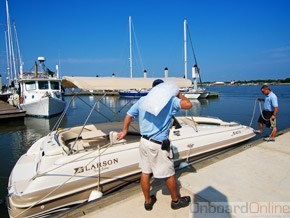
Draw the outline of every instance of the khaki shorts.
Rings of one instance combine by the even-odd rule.
[[[171,176],[175,174],[174,164],[172,160],[169,158],[170,154],[168,151],[164,150],[161,149],[161,145],[158,144],[148,140],[141,138],[139,152],[140,150],[140,161],[139,166],[141,169],[142,173],[144,173],[148,174],[153,173],[154,178],[166,178]]]

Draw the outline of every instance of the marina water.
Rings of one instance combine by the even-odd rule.
[[[193,106],[190,111],[179,111],[180,115],[186,115],[219,117],[221,119],[227,121],[235,121],[245,125],[249,125],[253,116],[254,116],[252,127],[257,129],[257,120],[260,113],[259,104],[255,100],[259,97],[264,97],[260,90],[260,86],[211,86],[208,91],[217,92],[220,94],[219,98],[198,100],[192,100]],[[53,117],[49,119],[45,119],[30,117],[26,117],[24,122],[18,122],[0,123],[0,182],[1,216],[7,213],[5,204],[4,199],[7,194],[7,186],[10,173],[19,157],[26,152],[29,147],[37,140],[51,131],[59,117]],[[123,119],[127,111],[137,99],[130,99],[120,98],[116,96],[105,96],[96,107],[97,113],[93,113],[88,123],[94,123],[107,122],[109,118],[112,121],[119,120],[121,129]],[[274,85],[270,87],[274,93],[278,96],[279,106],[279,110],[277,118],[277,123],[278,131],[290,127],[290,85]],[[70,127],[83,124],[91,109],[81,100],[77,98],[72,101],[67,113],[62,122],[60,127]],[[79,96],[88,104],[92,105],[96,102],[93,96]],[[68,103],[72,100],[72,96],[66,96],[65,99]],[[270,134],[270,130],[268,130],[263,135]],[[255,113],[253,113],[255,103],[256,107]],[[259,138],[261,136],[256,136],[254,140]],[[109,105],[108,109],[103,105]],[[96,97],[100,99],[101,95]]]

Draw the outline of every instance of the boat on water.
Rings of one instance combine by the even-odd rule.
[[[184,96],[190,99],[198,99],[200,97],[200,93],[196,93],[195,91],[187,89],[189,90],[184,92],[183,91]]]
[[[204,99],[208,97],[209,96],[209,92],[208,92],[203,88],[197,86],[198,71],[197,66],[196,64],[192,69],[192,73],[194,81],[193,82],[193,86],[191,86],[187,88],[181,90],[185,97],[186,97],[190,99]]]
[[[20,98],[19,107],[24,110],[25,110],[27,115],[41,117],[48,117],[56,115],[62,113],[65,108],[66,104],[62,96],[61,81],[58,74],[58,68],[56,73],[51,71],[44,65],[45,57],[39,57],[38,59],[39,63],[35,62],[34,69],[32,72],[20,72],[20,77],[18,81],[20,86]]]
[[[119,93],[120,97],[131,98],[139,98],[147,95],[149,91],[147,90],[143,90],[137,91],[139,90],[134,90],[130,89],[132,90],[123,90],[119,91]]]
[[[110,122],[98,124],[88,124],[88,119],[101,99],[97,99],[83,125],[63,129],[59,128],[63,114],[51,132],[31,145],[27,152],[21,156],[15,165],[9,177],[7,202],[8,210],[10,217],[32,217],[48,215],[69,208],[78,204],[97,199],[121,185],[137,180],[140,176],[139,161],[139,145],[140,135],[137,121],[133,122],[125,139],[120,141],[116,140],[117,133],[122,130],[123,122]],[[179,167],[181,163],[188,162],[199,155],[225,148],[248,140],[255,136],[253,129],[235,122],[226,122],[216,118],[204,117],[182,116],[173,119],[169,137],[171,141],[175,166]],[[121,90],[125,88],[135,89],[150,88],[152,83],[157,78],[130,78],[72,77],[63,77],[62,82],[63,87],[70,89],[75,88],[85,91],[97,89],[108,90],[114,89]],[[166,81],[172,81],[180,87],[188,87],[192,81],[181,78],[169,78],[160,78]]]

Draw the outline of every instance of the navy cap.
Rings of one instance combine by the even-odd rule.
[[[152,86],[153,87],[157,86],[159,84],[165,82],[161,79],[157,79],[153,81]]]

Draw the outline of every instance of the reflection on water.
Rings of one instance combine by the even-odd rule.
[[[37,140],[51,131],[59,117],[53,117],[49,119],[43,119],[30,117],[26,117],[24,122],[14,122],[7,124],[0,124],[0,152],[1,156],[0,161],[0,198],[3,199],[7,193],[6,189],[9,175],[15,163],[24,152]],[[231,86],[233,87],[226,86],[222,87],[211,87],[211,91],[220,92],[220,97],[215,99],[211,99],[191,100],[193,106],[191,110],[181,110],[178,115],[199,116],[207,116],[218,117],[226,121],[236,121],[243,124],[248,125],[252,117],[254,104],[257,97],[264,97],[260,91],[260,87],[254,86]],[[81,96],[72,100],[72,96],[65,96],[66,103],[72,102],[61,124],[61,127],[70,127],[84,124],[86,118],[90,112],[90,108],[85,104],[93,105],[98,100],[94,113],[92,113],[89,123],[98,123],[118,120],[122,122],[128,110],[138,99],[119,98],[118,96],[97,96],[93,97],[89,96]],[[289,119],[290,115],[290,86],[273,86],[272,89],[278,97],[279,101],[279,113],[277,117],[277,124],[279,130],[290,127]],[[257,109],[254,119],[253,127],[256,128],[259,112]]]
[[[55,117],[48,119],[37,118],[31,117],[26,117],[25,120],[25,125],[26,125],[28,129],[32,129],[36,131],[36,134],[43,135],[41,136],[48,134],[53,127],[56,122],[58,118],[59,117]]]

